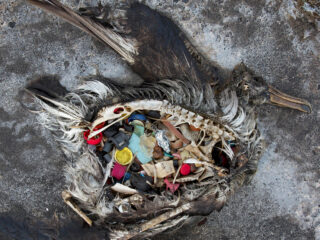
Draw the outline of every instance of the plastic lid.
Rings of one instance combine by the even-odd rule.
[[[186,175],[190,174],[191,170],[191,168],[189,164],[183,164],[181,167],[180,172],[182,175]]]
[[[141,114],[130,114],[132,115],[128,118],[128,122],[130,122],[134,120],[146,121],[147,119],[145,115]]]
[[[99,144],[102,140],[103,136],[102,133],[100,133],[97,135],[89,139],[88,140],[89,133],[90,135],[90,130],[88,130],[83,133],[84,134],[84,138],[90,146],[91,145],[95,145]]]
[[[128,165],[133,159],[133,155],[130,149],[126,147],[121,150],[119,150],[117,149],[115,153],[115,160],[122,165]]]

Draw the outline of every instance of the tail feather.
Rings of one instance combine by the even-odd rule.
[[[115,32],[111,29],[106,27],[95,21],[89,17],[80,15],[68,7],[64,5],[58,1],[54,0],[28,0],[29,3],[42,9],[61,18],[84,31],[98,39],[112,48],[126,60],[130,63],[134,63],[134,55],[137,54],[137,45],[135,41],[131,39],[126,38]]]

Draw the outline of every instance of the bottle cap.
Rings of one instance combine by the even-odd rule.
[[[103,137],[102,133],[100,133],[97,135],[89,139],[88,140],[89,133],[90,135],[90,130],[88,130],[84,132],[84,138],[87,142],[88,144],[92,145],[96,145],[100,143]]]
[[[117,149],[115,153],[115,159],[119,164],[124,165],[128,165],[133,159],[133,155],[129,148],[126,147],[121,150],[119,150]]]
[[[191,168],[189,164],[184,164],[181,166],[180,173],[183,175],[189,175],[191,171]]]

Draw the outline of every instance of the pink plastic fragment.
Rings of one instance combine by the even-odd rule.
[[[168,190],[168,187],[173,194],[178,188],[179,188],[180,184],[176,184],[170,183],[168,179],[166,179],[168,178],[164,179],[164,183],[166,183],[166,190]]]
[[[179,159],[181,159],[181,157],[179,153],[172,153],[172,156],[177,157]]]
[[[115,163],[111,173],[111,176],[117,179],[117,180],[121,180],[125,174],[126,170],[126,166],[124,166],[118,163]]]

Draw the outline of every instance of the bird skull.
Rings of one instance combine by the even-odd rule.
[[[108,106],[101,109],[97,115],[97,119],[92,123],[90,135],[87,137],[91,138],[98,134],[117,122],[127,118],[128,117],[134,112],[138,110],[153,110],[160,111],[163,104],[163,102],[162,101],[154,100],[136,100],[138,101],[134,101],[126,103],[122,103],[111,106]],[[114,121],[108,125],[98,130],[94,131],[95,128],[100,124],[107,121],[110,120],[116,120]]]
[[[138,109],[134,108],[128,104],[117,104],[117,105],[105,107],[99,111],[97,119],[92,123],[91,131],[92,131],[89,136],[89,138],[91,138],[98,134],[117,122],[121,121],[121,120],[125,119]],[[114,121],[108,125],[98,130],[94,131],[93,130],[100,124],[107,121],[110,120],[116,120]]]

